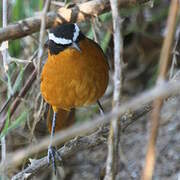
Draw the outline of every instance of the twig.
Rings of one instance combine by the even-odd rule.
[[[100,43],[99,42],[95,28],[96,24],[96,18],[92,18],[91,24],[93,35],[93,37],[94,41],[98,43],[99,45]]]
[[[4,104],[2,106],[0,110],[0,114],[5,110],[12,99],[13,97],[11,94],[9,98],[8,96],[8,98]]]
[[[160,86],[156,86],[156,87],[150,90],[145,92],[120,106],[113,111],[112,111],[108,113],[104,115],[106,116],[100,116],[92,120],[79,125],[75,125],[70,128],[61,131],[56,133],[53,139],[53,145],[58,144],[62,144],[75,137],[80,135],[84,135],[88,133],[89,132],[90,133],[96,130],[97,128],[110,122],[111,117],[119,117],[124,114],[127,110],[127,109],[131,109],[131,111],[135,111],[140,108],[145,106],[143,105],[147,104],[151,103],[150,102],[158,97],[167,97],[173,94],[174,95],[180,94],[180,81],[175,81],[177,82],[168,82],[164,83]],[[37,144],[34,144],[27,147],[12,154],[7,155],[6,162],[4,165],[5,169],[6,168],[10,166],[15,166],[21,163],[21,161],[28,157],[29,157],[33,154],[41,151],[47,149],[47,148],[49,144],[49,136],[37,142]],[[0,171],[2,167],[0,165]]]
[[[13,57],[10,57],[11,61],[16,63],[20,63],[27,64],[32,62],[30,60],[26,60]]]
[[[31,56],[29,60],[20,60],[16,58],[12,57],[14,58],[11,57],[12,61],[21,62],[21,63],[25,63],[26,65],[24,68],[24,72],[26,70],[29,65],[29,63],[32,63],[32,61],[35,57],[37,55],[37,51],[36,50],[32,57]],[[14,92],[14,93],[9,96],[11,97],[8,97],[8,98],[4,104],[2,106],[0,110],[0,114],[6,109],[8,105],[15,96],[16,98],[16,92]]]
[[[15,96],[15,99],[11,106],[10,114],[10,118],[12,116],[20,103],[21,102],[20,99],[25,96],[28,91],[29,87],[30,88],[36,77],[36,70],[33,69],[33,71],[30,76],[28,80],[27,80],[25,84],[22,88],[18,95],[17,96],[15,91],[12,97],[11,95],[12,98],[10,98],[5,102],[0,112],[0,114],[2,113],[7,106],[9,102],[8,101],[8,100],[11,101]],[[0,132],[1,132],[5,124],[5,120],[7,119],[7,115],[3,117],[0,121]],[[35,51],[33,55],[31,56],[33,57],[30,57],[29,61],[31,61],[32,63],[33,59],[37,56],[37,52],[39,51]],[[25,72],[28,68],[30,64],[31,63],[27,64],[26,65],[24,69]]]
[[[6,141],[5,136],[1,138],[1,165],[3,165],[6,159]],[[3,0],[3,27],[6,27],[7,25],[7,8],[8,4],[7,0]],[[8,68],[6,67],[8,67],[8,63],[7,59],[8,53],[7,48],[8,50],[8,41],[7,41],[3,43],[7,43],[7,47],[3,50],[2,49],[3,61],[5,72]]]
[[[100,144],[104,143],[105,139],[106,138],[107,138],[108,133],[108,129],[104,128],[100,128],[99,130],[92,134],[88,136],[77,138],[76,138],[65,144],[66,145],[58,150],[60,153],[63,160],[63,165],[69,164],[67,163],[70,162],[65,160],[68,159],[69,156],[71,156],[77,152],[81,151],[84,149],[89,149]],[[36,160],[33,160],[32,162],[27,168],[15,175],[14,175],[12,179],[16,179],[21,178],[23,179],[23,177],[28,175],[30,176],[34,174],[40,170],[41,168],[45,168],[47,165],[47,159],[45,156],[44,158]],[[145,107],[138,111],[134,113],[134,116],[128,117],[125,119],[127,120],[122,123],[122,127],[124,130],[126,129],[128,124],[132,124],[132,122],[138,119],[144,115],[149,112],[150,109]],[[123,120],[124,118],[124,114],[123,117],[120,119]],[[68,148],[68,149],[65,148],[69,147]]]
[[[3,63],[5,71],[5,73],[8,69],[8,62],[9,64],[8,59],[8,50],[7,52],[8,46],[8,41],[6,41],[2,43],[1,48],[3,59]],[[2,18],[3,28],[6,28],[7,26],[7,2],[8,4],[7,0],[3,0],[3,16]]]
[[[12,105],[11,106],[10,113],[10,117],[11,117],[17,108],[21,101],[21,98],[24,97],[27,92],[36,78],[36,71],[35,68],[26,82],[24,86],[21,90],[18,95],[15,99]],[[7,120],[7,115],[5,116],[1,119],[0,126],[0,132],[1,132],[4,126],[5,122],[6,118]]]
[[[151,180],[153,175],[155,163],[155,155],[156,155],[155,151],[155,147],[158,134],[159,122],[160,116],[160,112],[163,102],[163,97],[158,97],[160,98],[155,99],[153,103],[153,108],[151,116],[151,129],[146,156],[145,164],[142,175],[142,180]],[[175,28],[179,7],[179,0],[173,0],[171,2],[167,24],[167,33],[165,37],[163,45],[160,56],[159,73],[157,84],[161,85],[165,80],[168,68],[170,52],[171,51],[171,47],[174,35]]]
[[[37,66],[37,74],[39,78],[41,64],[42,62],[43,51],[44,43],[44,39],[46,24],[46,14],[49,8],[51,0],[46,0],[45,3],[43,10],[41,14],[41,26],[40,30],[39,45],[38,57]]]
[[[121,132],[124,132],[130,125],[138,120],[138,119],[152,110],[152,106],[150,105],[146,105],[145,107],[139,110],[134,113],[131,112],[131,121],[127,121],[126,116],[126,115],[125,113],[125,118],[122,117],[120,120],[121,124],[122,122],[123,127],[121,127]]]
[[[174,71],[175,67],[177,64],[177,56],[180,55],[180,51],[177,50],[179,50],[178,45],[178,44],[180,41],[180,23],[178,27],[177,26],[176,34],[176,38],[173,49],[173,55],[172,62],[171,66],[170,71],[169,79],[172,79],[175,73]]]
[[[68,164],[68,160],[73,154],[73,157],[76,153],[85,149],[89,149],[101,144],[105,143],[105,142],[108,132],[107,128],[100,128],[98,131],[90,135],[82,137],[78,137],[72,140],[67,143],[61,148],[58,151],[60,155],[63,160],[63,166],[69,165]],[[12,177],[12,180],[21,179],[22,179],[26,176],[31,176],[36,173],[42,168],[47,167],[48,165],[47,159],[45,156],[44,158],[37,160],[33,160],[31,164],[25,169],[21,172],[17,174]]]
[[[63,2],[52,1],[51,4],[56,6],[61,7],[65,6],[65,3]]]
[[[112,11],[113,22],[114,38],[114,82],[113,101],[113,109],[118,107],[119,105],[119,101],[121,96],[122,84],[122,65],[123,61],[122,60],[123,44],[123,40],[121,34],[121,20],[119,15],[118,6],[118,1],[116,0],[110,0],[110,3]],[[108,147],[108,153],[106,165],[106,174],[104,179],[107,180],[114,180],[115,178],[117,167],[118,154],[119,136],[119,128],[118,117],[111,119],[110,132],[109,131]]]
[[[84,20],[93,16],[96,16],[108,11],[110,8],[109,0],[93,0],[91,1],[85,2],[70,8],[64,8],[66,7],[61,8],[56,12],[51,12],[47,13],[46,20],[46,28],[50,28],[50,27],[57,22],[59,23],[70,22],[79,22]],[[41,22],[41,17],[37,16],[39,17],[34,17],[22,20],[23,21],[18,21],[17,23],[9,25],[5,28],[1,28],[0,31],[0,43],[6,40],[10,40],[20,38],[31,34],[35,32],[39,31]],[[135,5],[140,5],[149,1],[150,0],[128,0],[126,1],[122,0],[118,0],[119,6],[120,7],[127,7]]]

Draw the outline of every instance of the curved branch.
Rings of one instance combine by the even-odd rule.
[[[82,137],[74,138],[76,139],[71,140],[67,143],[61,148],[58,151],[60,154],[63,160],[63,165],[68,165],[68,159],[77,153],[77,152],[95,147],[96,146],[105,143],[108,135],[108,128],[104,127],[97,130],[97,131],[90,135]],[[32,160],[30,165],[26,168],[12,177],[12,180],[20,179],[24,179],[24,177],[29,176],[27,177],[32,176],[36,174],[37,171],[38,173],[40,169],[48,167],[47,158],[46,156],[42,158],[37,160]],[[125,116],[121,117],[122,126],[122,130],[124,130],[129,126],[127,125],[131,124],[141,117],[147,113],[151,110],[151,107],[150,106],[144,107],[143,108],[137,111],[133,114],[134,115],[129,117],[129,116],[125,118],[127,120],[123,121],[124,117]]]
[[[110,5],[108,0],[94,0],[76,5],[70,8],[66,8],[64,7],[60,8],[55,12],[51,12],[47,13],[46,18],[46,28],[50,28],[51,27],[57,23],[78,22],[82,21],[92,16],[96,16],[102,14],[102,13],[107,11],[110,9]],[[0,43],[3,41],[7,40],[11,40],[23,37],[31,34],[40,30],[41,18],[40,16],[36,16],[19,21],[17,23],[9,25],[5,28],[0,28]],[[139,5],[149,1],[150,0],[118,0],[119,7],[126,7],[134,5]]]
[[[92,148],[98,145],[106,142],[106,138],[108,134],[108,129],[106,128],[100,128],[98,131],[88,136],[80,137],[78,137],[72,140],[67,143],[61,148],[58,151],[58,152],[63,160],[63,165],[69,164],[68,163],[68,159],[73,155],[79,151]],[[25,169],[12,177],[12,180],[25,179],[23,178],[31,176],[36,173],[42,168],[44,168],[48,166],[48,161],[46,156],[42,158],[37,160],[31,160],[31,164]]]
[[[131,109],[131,111],[135,111],[147,104],[151,102],[158,97],[167,97],[171,95],[175,95],[180,93],[179,88],[180,90],[180,82],[176,81],[177,82],[167,82],[161,85],[150,90],[145,92],[120,106],[112,112],[110,112],[104,116],[96,117],[94,120],[86,122],[80,125],[75,125],[70,128],[61,131],[55,134],[53,141],[53,145],[56,144],[60,145],[77,136],[82,135],[93,132],[94,131],[99,127],[108,123],[112,117],[122,116],[127,110],[127,109]],[[37,144],[31,145],[27,147],[10,154],[7,155],[6,162],[3,166],[3,167],[0,165],[0,171],[4,168],[7,169],[8,167],[15,166],[19,165],[22,161],[24,159],[31,156],[33,154],[41,151],[47,148],[49,144],[49,137],[46,137],[38,142]],[[145,109],[146,112],[150,109]],[[127,127],[128,123],[124,126]]]

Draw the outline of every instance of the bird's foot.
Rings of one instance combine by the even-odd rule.
[[[56,149],[55,147],[49,146],[48,149],[48,156],[47,154],[48,162],[49,166],[51,162],[52,164],[53,170],[56,175],[56,158],[62,165],[62,159],[59,153]]]

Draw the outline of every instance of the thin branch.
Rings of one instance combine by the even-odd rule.
[[[12,95],[9,97],[8,98],[4,104],[2,106],[0,110],[0,114],[6,109],[11,100],[12,100],[13,96]]]
[[[2,110],[1,108],[0,114],[4,111],[7,106],[12,99],[15,98],[15,99],[12,104],[11,107],[10,112],[10,116],[8,117],[11,117],[14,113],[19,105],[21,101],[21,97],[22,99],[26,94],[36,78],[36,71],[33,66],[33,68],[32,73],[31,73],[24,86],[23,86],[18,94],[15,91],[12,97],[7,100],[4,104]],[[7,115],[6,115],[0,119],[0,133],[4,127],[6,119],[7,119]],[[37,52],[36,50],[32,56],[28,61],[32,62],[33,60],[37,55],[38,51]],[[27,64],[26,63],[26,67],[25,65],[24,71],[28,70],[28,68],[30,64],[31,63]]]
[[[169,79],[172,79],[175,73],[175,67],[177,64],[177,56],[180,55],[180,50],[179,52],[178,44],[180,41],[180,22],[179,24],[176,31],[176,37],[173,49],[173,54],[171,66],[169,75]]]
[[[9,65],[8,58],[8,50],[7,52],[8,46],[8,41],[6,41],[2,43],[1,48],[3,59],[3,63],[5,71],[5,73],[8,69],[8,63]],[[3,16],[2,18],[3,28],[6,28],[7,26],[7,5],[8,7],[7,2],[8,4],[7,0],[3,0]]]
[[[37,66],[37,74],[39,78],[41,64],[42,62],[43,50],[44,44],[44,40],[46,24],[46,15],[50,5],[51,0],[46,0],[43,10],[41,14],[41,26],[40,30],[39,45],[38,57]]]
[[[109,0],[94,0],[79,4],[78,4],[70,8],[66,8],[64,7],[60,8],[57,12],[51,12],[47,13],[46,20],[46,28],[50,28],[51,27],[56,23],[73,22],[79,22],[92,17],[92,16],[96,16],[108,11],[110,8]],[[8,27],[0,29],[0,43],[3,41],[7,40],[11,40],[23,37],[31,34],[35,32],[39,31],[41,23],[41,17],[37,16],[38,17],[34,17],[22,20],[14,24],[8,25]],[[136,5],[140,5],[144,3],[149,2],[149,0],[118,0],[119,7],[127,7]]]
[[[52,1],[51,0],[51,4],[55,6],[62,7],[66,5],[65,2]]]
[[[56,133],[53,139],[53,145],[58,144],[58,145],[62,144],[75,137],[84,135],[88,133],[94,132],[97,128],[110,122],[111,117],[119,117],[124,114],[127,110],[127,109],[131,109],[131,111],[135,111],[139,109],[140,108],[144,107],[145,104],[148,104],[153,100],[159,97],[167,97],[173,94],[174,95],[180,94],[180,81],[175,81],[177,82],[166,82],[161,85],[162,86],[157,86],[154,88],[150,90],[145,92],[120,106],[113,111],[112,111],[108,113],[104,115],[106,116],[100,116],[92,120],[79,125],[75,125],[70,128],[61,131]],[[6,162],[4,165],[5,168],[8,168],[10,166],[14,166],[18,165],[26,158],[30,157],[31,155],[41,151],[47,149],[47,148],[49,144],[49,136],[48,136],[42,140],[40,140],[35,144],[29,146],[23,149],[8,155],[7,154]],[[0,171],[2,169],[1,165],[0,167]]]
[[[7,78],[9,80],[9,76],[7,72],[9,63],[8,45],[8,41],[4,41],[1,45],[0,50],[2,53],[3,59],[3,63],[5,75]],[[6,28],[7,26],[7,10],[8,2],[7,0],[3,0],[3,14],[2,18],[3,28]],[[11,83],[8,81],[8,89],[11,95],[12,93],[13,95],[12,90]]]
[[[26,94],[34,81],[36,78],[36,72],[35,68],[31,74],[23,87],[16,98],[15,99],[11,106],[10,113],[10,117],[12,116],[17,108],[21,101],[21,97],[22,99]],[[7,115],[6,115],[1,119],[0,124],[0,133],[4,127],[5,121],[7,119]]]
[[[119,14],[118,5],[118,1],[116,0],[110,0],[110,3],[112,11],[113,22],[114,38],[114,82],[113,101],[113,109],[119,106],[119,101],[121,96],[122,84],[122,67],[123,63],[122,59],[123,45],[123,41],[121,33],[121,20]],[[111,124],[110,129],[108,143],[108,153],[106,165],[106,174],[104,179],[107,180],[114,180],[115,178],[117,167],[118,154],[119,136],[119,128],[118,117],[111,119]]]
[[[160,97],[153,101],[153,110],[151,116],[151,129],[146,156],[145,164],[142,175],[142,180],[151,180],[153,175],[155,164],[155,155],[156,157],[155,149],[159,126],[160,116],[160,111],[163,104],[163,97]],[[165,37],[163,45],[160,56],[159,73],[157,84],[161,85],[164,81],[165,81],[168,69],[169,62],[169,58],[174,35],[176,23],[179,7],[179,0],[173,0],[170,5],[169,14],[167,24],[167,33]]]
[[[1,138],[1,165],[3,165],[6,159],[6,141],[5,136]],[[3,27],[6,27],[7,25],[7,10],[8,2],[7,0],[3,0],[3,17],[2,21],[3,23]],[[7,47],[2,51],[3,58],[3,62],[5,71],[9,68],[7,68],[8,66],[8,59],[7,61],[8,53],[8,41],[7,41],[3,43],[7,43]]]
[[[63,160],[63,166],[69,165],[68,164],[68,159],[72,156],[73,156],[78,152],[83,150],[88,149],[88,150],[100,144],[102,144],[106,142],[106,140],[108,132],[107,128],[100,128],[98,131],[90,135],[82,137],[78,137],[72,140],[67,143],[61,148],[58,151],[60,155]],[[12,177],[12,180],[21,179],[22,179],[27,176],[29,177],[38,172],[38,170],[39,170],[48,166],[47,157],[44,157],[44,158],[37,160],[33,160],[31,164],[25,169],[21,172],[17,174]]]
[[[101,128],[93,134],[83,137],[76,138],[66,143],[63,147],[58,150],[63,160],[63,165],[68,165],[68,158],[73,155],[77,152],[81,151],[85,149],[89,149],[105,142],[108,134],[108,129],[103,127],[104,128]],[[12,177],[14,180],[19,178],[23,179],[23,177],[27,176],[31,176],[38,172],[41,169],[47,167],[47,158],[45,157],[40,159],[31,161],[31,164],[26,168],[22,171]],[[123,122],[122,124],[122,128],[125,130],[128,126],[130,124],[131,124],[138,119],[144,115],[149,112],[150,108],[146,108],[146,107],[134,113],[134,116],[128,117],[126,117],[126,121],[124,121],[122,120],[124,119],[124,115],[121,119]]]

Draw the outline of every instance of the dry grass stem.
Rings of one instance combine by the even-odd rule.
[[[11,101],[13,99],[15,100],[12,103],[10,111],[10,116],[8,117],[11,117],[14,113],[18,107],[21,101],[21,97],[22,99],[26,94],[36,78],[36,69],[33,69],[32,72],[26,82],[24,86],[23,86],[17,96],[16,92],[14,92],[14,94],[10,96],[7,100],[3,105],[0,111],[0,114],[6,109],[8,105]],[[4,127],[5,123],[6,118],[7,120],[7,115],[3,116],[0,122],[0,133]],[[32,62],[34,58],[36,58],[38,51],[35,51],[33,55],[30,57],[28,61],[31,62]],[[24,71],[28,70],[28,67],[32,64],[30,63],[28,64],[26,64],[25,68],[24,66]]]
[[[78,137],[68,142],[61,148],[57,151],[60,153],[62,160],[63,158],[63,163],[64,165],[68,165],[68,158],[76,154],[76,153],[85,149],[90,149],[100,144],[106,143],[105,142],[105,137],[107,137],[107,134],[108,132],[106,128],[100,128],[98,131],[90,135],[82,137]],[[17,174],[12,177],[13,180],[19,179],[23,179],[26,175],[30,176],[36,173],[43,167],[47,167],[48,165],[47,159],[45,156],[44,158],[37,160],[33,160],[31,164],[25,169],[21,172]]]
[[[46,21],[46,15],[50,5],[51,0],[46,0],[45,3],[43,10],[41,14],[41,25],[40,29],[39,44],[38,58],[37,65],[37,74],[39,78],[40,76],[40,69],[42,61],[43,51],[44,44],[45,38]]]
[[[178,43],[180,39],[180,22],[179,24],[176,31],[176,38],[173,49],[173,55],[172,62],[169,75],[169,79],[172,79],[175,73],[175,66],[177,66],[177,57],[180,53],[178,51],[178,46],[177,48],[178,44]]]
[[[6,140],[5,136],[1,138],[1,165],[3,166],[4,163],[6,159]],[[3,27],[6,27],[7,25],[7,10],[8,4],[7,0],[3,0],[3,17],[2,21],[3,23]],[[8,70],[8,45],[3,51],[2,49],[3,63],[4,66],[5,72]],[[8,44],[8,41],[5,42]]]
[[[146,92],[145,92],[120,106],[113,111],[112,111],[108,113],[104,115],[106,116],[100,116],[90,121],[84,123],[80,125],[75,125],[70,128],[66,129],[68,130],[63,130],[55,134],[53,141],[53,144],[57,144],[60,145],[77,136],[86,135],[84,134],[90,133],[96,130],[97,128],[110,122],[110,119],[112,119],[112,117],[119,117],[124,114],[127,110],[128,109],[132,109],[130,110],[135,111],[140,108],[144,107],[144,105],[148,104],[155,99],[159,97],[167,97],[171,95],[173,95],[180,94],[180,82],[176,81],[177,82],[167,82],[150,90]],[[7,158],[8,159],[4,165],[4,167],[15,166],[21,163],[23,159],[30,157],[33,154],[41,151],[47,149],[47,148],[49,144],[49,136],[40,141],[39,139],[39,142],[23,149],[8,155]],[[0,165],[0,169],[2,168]]]
[[[90,135],[78,138],[73,139],[66,143],[63,147],[58,150],[60,152],[62,159],[63,157],[63,162],[65,162],[65,165],[69,163],[68,158],[69,157],[73,155],[77,152],[81,151],[84,149],[89,149],[105,142],[108,134],[108,129],[104,128],[101,128],[94,133]],[[31,164],[26,168],[22,171],[12,177],[12,179],[15,179],[22,178],[28,175],[30,176],[36,173],[41,169],[47,167],[47,159],[48,158],[44,157],[41,159],[35,160],[31,160]],[[138,119],[144,115],[149,112],[150,108],[144,107],[142,109],[134,113],[134,116],[128,117],[126,119],[122,125],[122,129],[124,130],[131,124]],[[120,118],[123,120],[124,118],[124,116]],[[66,160],[67,158],[67,162]]]
[[[122,63],[123,65],[122,57],[123,45],[123,41],[121,33],[121,20],[119,15],[118,6],[118,1],[116,0],[110,0],[111,7],[112,11],[113,22],[114,38],[114,82],[113,101],[113,108],[115,108],[119,106],[119,101],[121,96],[122,82]],[[119,133],[118,117],[111,119],[110,132],[109,131],[108,145],[108,152],[106,166],[106,174],[104,179],[107,180],[111,180],[115,179],[116,172],[117,168],[118,156],[119,134]]]
[[[148,144],[146,156],[145,164],[142,175],[142,180],[151,180],[153,175],[155,164],[155,155],[156,157],[155,147],[158,134],[159,123],[160,115],[160,111],[163,103],[163,99],[164,98],[160,97],[153,101],[153,110],[151,116],[151,130],[149,139]],[[160,56],[159,73],[157,84],[161,86],[162,82],[166,79],[169,61],[169,58],[171,50],[172,43],[174,35],[175,28],[179,7],[179,0],[173,0],[171,2],[168,19],[167,24],[167,33],[165,37]]]

